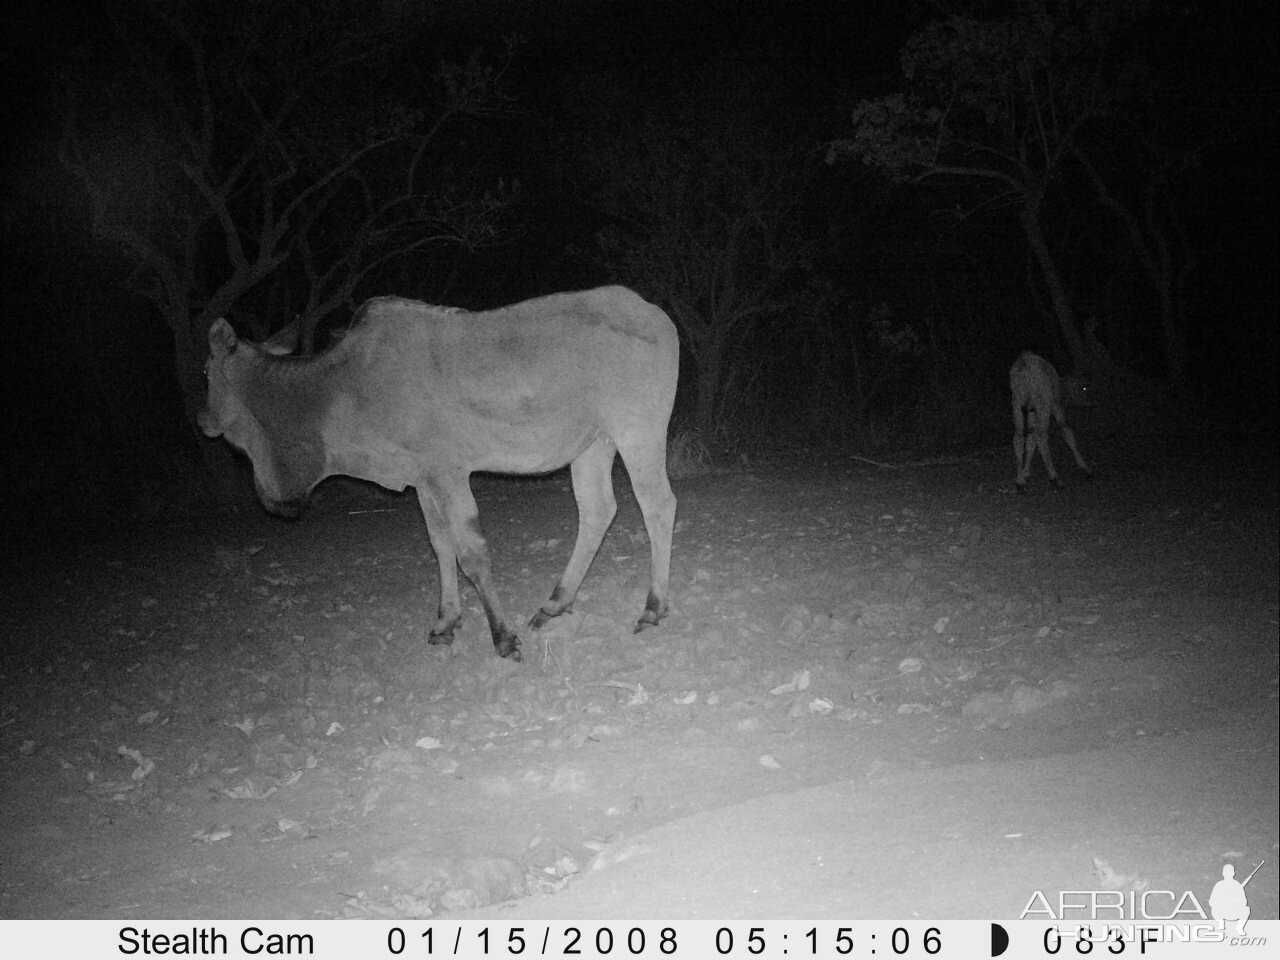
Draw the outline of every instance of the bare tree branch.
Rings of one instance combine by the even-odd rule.
[[[431,113],[412,101],[413,89],[388,84],[385,63],[403,25],[380,21],[377,14],[337,3],[318,10],[300,0],[234,6],[224,14],[202,4],[168,0],[130,0],[112,17],[122,58],[110,67],[86,66],[69,78],[60,160],[83,187],[92,211],[94,233],[132,261],[132,288],[156,304],[172,330],[187,411],[193,417],[203,397],[199,373],[205,331],[215,317],[289,290],[301,295],[290,311],[305,310],[311,325],[352,297],[360,284],[393,261],[442,243],[475,246],[501,239],[500,223],[513,191],[465,184],[466,160],[442,167],[434,154],[441,131],[451,122],[500,115],[511,107],[501,83],[513,46],[497,70],[479,53],[458,68],[443,67],[463,105]],[[292,274],[266,292],[255,288],[283,270]]]

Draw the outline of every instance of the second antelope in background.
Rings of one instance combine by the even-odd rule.
[[[1049,449],[1048,433],[1051,419],[1057,418],[1067,444],[1080,468],[1089,476],[1092,472],[1079,450],[1073,433],[1066,420],[1063,408],[1062,383],[1054,366],[1037,354],[1027,351],[1019,356],[1010,369],[1010,384],[1012,395],[1012,411],[1015,428],[1013,442],[1017,464],[1016,486],[1019,493],[1025,492],[1035,450],[1040,450],[1052,486],[1062,488]],[[1026,433],[1030,421],[1030,436]]]

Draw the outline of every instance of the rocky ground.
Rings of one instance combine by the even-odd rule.
[[[1027,497],[1014,496],[1008,451],[896,466],[805,454],[678,482],[672,613],[659,629],[632,636],[648,582],[646,534],[619,465],[619,512],[571,614],[524,638],[524,664],[495,659],[475,596],[452,649],[425,644],[435,605],[435,566],[414,500],[332,480],[303,519],[174,524],[125,537],[38,543],[8,556],[0,628],[0,918],[423,918],[478,910],[602,909],[623,888],[634,912],[682,902],[690,915],[912,916],[1015,917],[1034,889],[1191,889],[1204,901],[1224,862],[1263,866],[1248,888],[1254,918],[1277,917],[1277,465],[1275,452],[1165,442],[1141,451],[1096,444],[1097,479],[1066,471],[1067,489],[1051,492],[1037,473]],[[478,477],[475,485],[501,591],[513,613],[527,619],[550,591],[573,545],[575,513],[566,475],[534,480]]]

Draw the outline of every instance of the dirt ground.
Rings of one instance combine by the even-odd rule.
[[[524,638],[524,664],[495,659],[475,594],[465,588],[466,619],[452,649],[424,643],[434,613],[436,569],[414,499],[331,480],[299,522],[252,516],[235,525],[175,525],[132,538],[34,545],[6,558],[0,717],[0,918],[209,919],[562,915],[615,911],[670,917],[1016,918],[1035,890],[1193,890],[1203,903],[1227,861],[1244,873],[1266,860],[1247,888],[1254,918],[1277,918],[1277,462],[1275,452],[1168,442],[1143,450],[1096,443],[1097,479],[1064,469],[1065,491],[1049,491],[1039,471],[1027,496],[1015,496],[1008,450],[896,467],[808,454],[678,482],[672,613],[660,628],[632,636],[647,586],[648,552],[640,516],[618,467],[619,512],[571,614]],[[567,478],[475,480],[500,590],[514,615],[527,619],[549,593],[573,545],[575,513]]]

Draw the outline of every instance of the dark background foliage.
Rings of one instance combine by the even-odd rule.
[[[20,0],[5,8],[3,248],[6,263],[0,381],[7,482],[16,517],[135,517],[200,506],[217,491],[208,476],[226,468],[191,429],[205,329],[221,314],[255,338],[300,319],[308,346],[320,348],[366,296],[391,292],[476,309],[601,282],[623,282],[664,306],[677,322],[685,345],[677,417],[714,445],[748,450],[803,444],[904,452],[1004,444],[1007,365],[1025,347],[1110,382],[1118,409],[1138,376],[1159,386],[1169,420],[1218,432],[1271,430],[1276,397],[1275,17],[1264,4],[1069,2],[654,3],[637,0],[284,0],[274,3],[163,0],[53,5]],[[1026,224],[1028,196],[1034,198],[1040,250]]]

